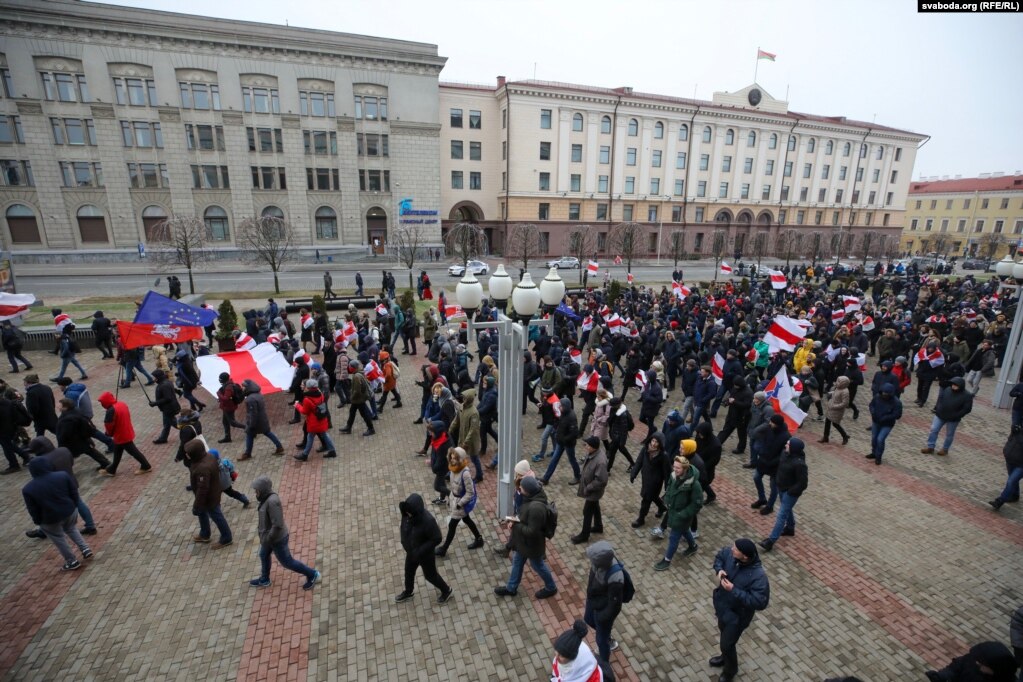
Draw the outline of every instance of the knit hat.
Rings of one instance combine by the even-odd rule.
[[[771,416],[769,420],[771,424],[780,425],[784,425],[784,418],[780,415],[776,414]]]
[[[767,399],[767,395],[766,392],[762,391],[757,391],[754,395],[754,399],[758,400],[763,401]]]
[[[223,373],[220,373],[218,378],[220,383],[223,384],[229,381],[230,377],[229,373],[225,372],[221,372]]]
[[[591,448],[595,450],[600,448],[601,444],[601,440],[597,437],[592,435],[584,439],[584,443]]]
[[[537,495],[542,488],[540,482],[534,477],[526,477],[521,480],[520,486],[525,494],[529,496]]]
[[[737,549],[748,559],[752,558],[757,556],[757,551],[755,543],[752,540],[745,538],[736,539],[734,544]]]
[[[683,439],[681,442],[681,451],[684,456],[688,457],[695,453],[697,448],[697,444],[695,440],[691,439]]]
[[[805,443],[799,438],[793,437],[788,440],[788,448],[791,455],[799,455],[804,454],[805,448]]]
[[[527,460],[521,460],[515,465],[514,469],[514,473],[519,476],[525,476],[531,469],[530,462]]]
[[[554,647],[557,653],[566,658],[573,660],[577,657],[580,646],[588,631],[588,628],[582,620],[577,619],[571,628],[563,633],[555,640]]]

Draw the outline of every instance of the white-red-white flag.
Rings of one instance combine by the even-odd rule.
[[[371,382],[383,378],[383,373],[376,361],[371,359],[366,365],[364,369],[364,373],[367,379]]]
[[[831,316],[832,322],[841,322],[845,318],[846,314],[844,309],[832,310]]]
[[[36,299],[33,294],[17,294],[0,292],[0,320],[8,320],[23,314],[29,309]],[[69,323],[71,318],[66,315],[62,314],[57,317],[65,317]],[[59,325],[57,329],[62,329]]]
[[[724,261],[722,261],[719,268],[721,274],[730,274],[733,272],[733,268]]]
[[[861,309],[861,302],[859,298],[854,296],[844,296],[843,301],[844,309],[847,314],[852,313]]]
[[[646,388],[648,384],[648,380],[645,371],[636,371],[635,378],[635,383],[636,387],[642,390]]]
[[[250,350],[256,347],[256,341],[249,335],[245,332],[243,330],[235,340],[235,350],[237,351]]]
[[[712,376],[715,382],[720,386],[723,382],[723,369],[724,359],[719,353],[715,353],[712,359],[711,369]]]
[[[445,306],[445,315],[447,319],[462,317],[466,317],[466,313],[460,305],[455,304]]]
[[[597,261],[589,260],[587,267],[588,272],[592,275],[597,273],[599,269],[599,265]]]
[[[239,350],[197,357],[195,361],[200,373],[200,383],[210,394],[215,396],[221,387],[218,378],[221,373],[225,372],[229,374],[233,381],[240,384],[246,379],[250,379],[260,386],[261,393],[265,395],[288,390],[292,382],[295,370],[271,343],[262,343],[249,350]]]
[[[387,316],[389,313],[387,306],[381,303],[375,307],[375,311],[378,315],[383,316]]]
[[[784,316],[778,316],[773,321],[764,338],[769,347],[780,350],[793,351],[802,341],[806,335],[809,322],[795,319]]]
[[[571,360],[577,364],[582,365],[582,350],[576,347],[570,349],[569,353]]]
[[[764,390],[775,413],[782,416],[790,433],[795,433],[807,415],[794,402],[796,396],[790,384],[786,369],[782,367],[774,377],[769,381]]]
[[[596,392],[599,385],[600,376],[596,371],[592,371],[588,374],[582,372],[577,380],[577,386],[581,391]]]
[[[776,290],[786,289],[787,285],[787,278],[783,272],[776,270],[768,269],[768,273],[772,288]]]
[[[623,261],[621,256],[620,255],[616,255],[614,259],[614,264],[617,265],[621,265]]]

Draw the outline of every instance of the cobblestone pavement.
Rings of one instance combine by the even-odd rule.
[[[582,501],[575,496],[567,463],[558,468],[549,490],[561,513],[561,528],[548,554],[561,592],[543,603],[531,598],[540,582],[528,568],[519,597],[498,601],[491,589],[507,580],[508,562],[491,552],[503,533],[493,520],[496,500],[492,473],[481,488],[482,507],[476,514],[488,545],[475,553],[464,548],[470,536],[462,529],[439,570],[455,589],[455,599],[442,606],[420,575],[414,600],[398,605],[391,602],[403,579],[396,504],[414,490],[430,498],[432,478],[424,460],[411,454],[422,445],[422,428],[411,424],[420,403],[415,371],[405,370],[400,382],[406,406],[385,411],[374,438],[334,434],[340,456],[337,460],[273,458],[269,441],[257,442],[254,460],[241,464],[237,488],[246,492],[255,475],[268,473],[283,496],[295,558],[320,568],[324,581],[309,593],[301,590],[303,578],[273,565],[271,588],[256,591],[246,583],[258,574],[256,513],[225,497],[223,507],[234,532],[234,545],[218,552],[190,540],[195,528],[185,470],[172,461],[176,444],[152,445],[160,420],[137,386],[122,392],[131,407],[140,445],[157,472],[135,477],[136,463],[127,458],[115,479],[100,479],[87,460],[77,463],[81,489],[97,520],[100,534],[87,538],[97,554],[81,571],[63,575],[52,545],[23,536],[31,526],[19,493],[28,473],[0,478],[0,538],[8,548],[0,565],[0,679],[363,680],[548,680],[552,639],[581,614],[587,571],[584,548],[567,542],[580,524]],[[950,456],[921,455],[931,412],[911,405],[889,440],[884,467],[863,460],[868,444],[865,419],[844,421],[853,438],[848,446],[816,444],[823,424],[809,420],[800,431],[808,446],[811,485],[797,507],[798,535],[784,538],[763,560],[772,581],[772,600],[740,641],[740,680],[817,680],[844,673],[872,681],[922,679],[922,673],[982,639],[1007,640],[1008,616],[1023,600],[1023,507],[1009,503],[996,515],[986,504],[1005,484],[1001,452],[1009,417],[982,398],[960,428]],[[705,661],[716,652],[717,635],[711,602],[713,554],[737,536],[764,537],[773,522],[749,509],[754,490],[741,456],[726,454],[719,470],[718,502],[700,512],[700,552],[660,574],[651,570],[664,547],[631,527],[640,497],[619,464],[603,501],[605,533],[632,572],[639,593],[615,624],[621,650],[611,655],[621,680],[716,680]],[[115,385],[116,365],[89,351],[84,357],[93,399]],[[272,421],[290,453],[300,428],[288,425],[288,396],[269,397]],[[535,453],[538,434],[531,415],[524,420],[524,455]],[[44,381],[55,369],[53,355],[29,354]],[[210,443],[222,436],[215,407],[203,418]],[[221,452],[236,459],[241,447],[237,435]]]

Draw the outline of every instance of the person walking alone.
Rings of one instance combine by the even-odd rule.
[[[732,682],[738,671],[737,643],[743,632],[748,628],[757,612],[767,608],[770,597],[769,579],[760,561],[755,543],[748,538],[740,538],[731,546],[722,548],[716,556],[713,566],[718,584],[713,593],[713,601],[719,632],[720,654],[710,658],[709,665],[723,668],[717,682]]]
[[[922,455],[934,453],[939,432],[944,428],[945,434],[943,445],[936,451],[937,455],[943,456],[947,455],[951,447],[958,426],[962,419],[972,411],[974,394],[966,388],[966,382],[961,376],[950,379],[948,386],[942,387],[939,391],[931,427],[927,439],[926,447],[921,450]]]
[[[398,505],[401,516],[400,535],[402,547],[405,551],[404,578],[404,588],[395,598],[395,603],[402,603],[412,598],[414,594],[416,572],[421,567],[425,579],[439,590],[438,603],[445,603],[452,596],[453,590],[441,577],[437,571],[435,550],[441,541],[441,531],[434,517],[426,510],[424,502],[420,495],[413,493]]]
[[[612,545],[604,539],[590,545],[586,550],[586,555],[590,562],[583,621],[595,629],[598,652],[601,659],[605,661],[609,660],[610,653],[618,648],[618,643],[610,636],[615,621],[622,609],[625,582],[623,566],[616,560]]]
[[[584,499],[582,528],[579,534],[571,538],[572,544],[581,544],[588,541],[590,533],[603,534],[603,520],[601,515],[600,500],[604,493],[608,482],[607,460],[602,445],[601,440],[597,437],[592,435],[584,439],[586,454],[581,465],[577,495]]]
[[[865,458],[874,460],[876,465],[881,464],[887,438],[897,421],[902,417],[903,409],[901,401],[896,394],[896,388],[894,384],[885,384],[881,388],[879,393],[873,397],[868,406],[872,421],[871,432],[871,452]]]
[[[794,536],[796,524],[794,512],[794,507],[808,485],[808,471],[805,459],[805,445],[801,439],[793,437],[789,439],[785,446],[785,450],[780,461],[776,477],[781,503],[775,524],[768,538],[758,543],[765,551],[770,552],[780,536]]]
[[[324,290],[323,298],[326,300],[330,300],[332,298],[336,298],[337,296],[332,289],[332,277],[329,271],[325,271],[323,276]]]
[[[272,583],[270,577],[271,555],[276,556],[280,564],[287,569],[305,576],[304,590],[311,590],[321,579],[320,572],[294,559],[289,550],[289,540],[290,532],[284,518],[283,506],[279,496],[272,488],[272,480],[264,475],[256,478],[250,485],[255,492],[258,504],[258,532],[260,547],[258,553],[261,564],[261,572],[259,577],[248,582],[253,587],[269,587]]]

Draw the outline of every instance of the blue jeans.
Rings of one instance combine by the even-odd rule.
[[[276,556],[279,562],[284,568],[303,575],[310,581],[315,577],[315,570],[293,558],[289,549],[289,535],[285,537],[274,545],[261,545],[258,553],[261,564],[261,578],[265,580],[269,579],[271,564],[271,555]]]
[[[95,522],[90,510],[81,497],[80,497],[77,505],[77,509],[85,525],[83,526],[87,529],[95,528]]]
[[[800,498],[791,495],[786,492],[782,492],[780,498],[780,507],[777,513],[775,524],[769,536],[769,540],[773,542],[778,540],[783,530],[790,530],[794,532],[796,524],[794,512],[794,507]]]
[[[98,429],[93,429],[92,438],[96,439],[103,443],[108,449],[112,449],[114,444],[113,439],[109,436],[103,432]]]
[[[750,439],[750,458],[749,462],[754,466],[757,464],[759,457],[759,447]]]
[[[602,660],[608,661],[610,656],[611,630],[613,626],[613,620],[609,623],[601,622],[596,620],[595,613],[589,600],[587,600],[584,611],[584,622],[594,628],[598,653]]]
[[[318,438],[323,446],[327,448],[328,452],[332,452],[335,451],[335,447],[329,435],[325,433],[306,433],[306,440],[302,457],[308,457],[311,451],[314,440]]]
[[[946,452],[950,450],[959,421],[949,421],[943,420],[934,415],[931,427],[927,440],[927,447],[934,449],[939,432],[944,425],[945,428],[945,437],[942,449]]]
[[[57,377],[62,379],[69,364],[73,364],[80,372],[83,378],[87,377],[87,373],[80,363],[79,363],[74,355],[68,356],[70,357],[61,358],[61,367]]]
[[[540,450],[537,456],[542,458],[546,453],[547,445],[547,441],[551,440],[553,444],[553,438],[555,430],[555,425],[547,425],[541,433],[540,442]],[[552,444],[552,449],[556,449],[556,446]]]
[[[1007,464],[1008,476],[1007,481],[1004,489],[998,498],[1003,503],[1020,499],[1020,483],[1023,478],[1023,467],[1017,467],[1011,470]]]
[[[135,378],[134,373],[136,370],[146,378],[148,382],[152,383],[154,380],[150,373],[143,367],[141,361],[137,360],[128,361],[125,366],[125,371],[124,384],[130,384]]]
[[[669,540],[664,557],[665,560],[670,562],[676,552],[682,538],[684,537],[689,547],[694,547],[696,543],[688,524],[681,528],[672,528],[669,536]]]
[[[257,434],[247,430],[245,433],[245,448],[244,452],[251,454],[252,449],[255,437]],[[275,446],[279,449],[284,447],[276,435],[272,431],[268,431],[265,435],[270,439]]]
[[[547,470],[543,477],[543,481],[548,481],[553,474],[563,453],[567,452],[569,461],[572,467],[575,479],[580,478],[580,468],[575,456],[575,445],[565,446],[561,444],[555,444],[553,454]]]
[[[517,552],[512,552],[512,564],[511,573],[507,585],[507,589],[511,592],[516,592],[521,581],[524,567],[527,560],[525,556]],[[549,590],[554,590],[556,587],[552,574],[544,558],[534,559],[530,558],[528,561],[530,565],[537,574],[543,580],[545,587]]]
[[[778,492],[774,476],[766,474],[762,474],[759,470],[754,470],[753,479],[758,495],[758,501],[765,501],[768,508],[773,508],[777,498]],[[764,487],[762,480],[764,476],[768,476],[770,488],[770,497],[766,498]]]
[[[219,504],[211,512],[201,511],[197,511],[200,527],[200,536],[205,539],[209,539],[211,535],[210,521],[212,520],[220,533],[220,544],[226,544],[231,543],[233,538],[225,517]]]
[[[880,462],[884,453],[885,441],[893,427],[891,426],[884,426],[874,423],[871,428],[871,454],[875,456],[876,461]]]

